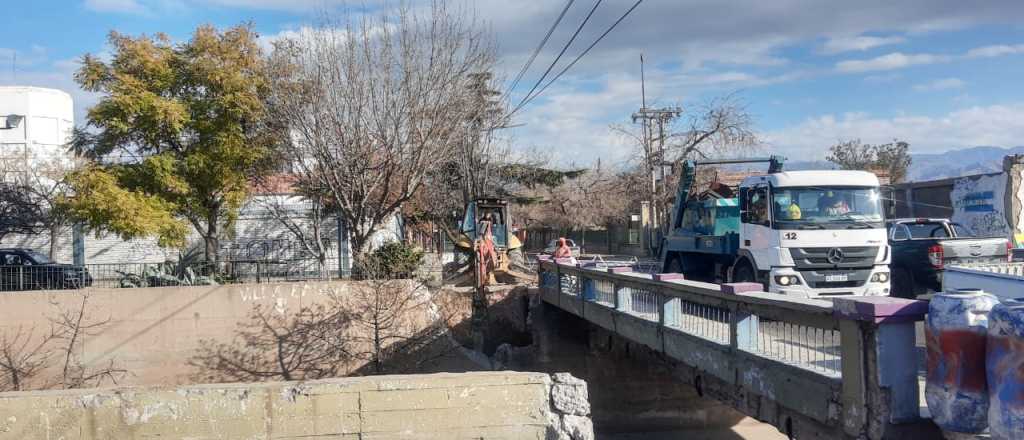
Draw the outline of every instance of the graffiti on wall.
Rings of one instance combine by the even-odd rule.
[[[1006,219],[1005,209],[1004,205],[1007,177],[1005,173],[993,175],[972,176],[956,180],[950,193],[951,203],[953,207],[952,221],[964,225],[980,237],[1012,237],[1012,231]]]

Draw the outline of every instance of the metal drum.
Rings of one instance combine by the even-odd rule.
[[[991,437],[996,440],[1024,439],[1024,298],[1006,301],[995,306],[990,313],[986,353],[986,367],[989,397],[989,410],[988,417]]]
[[[985,364],[985,352],[989,313],[998,302],[996,297],[975,289],[962,289],[957,291],[936,294],[930,302],[925,328],[927,344],[927,379],[925,392],[927,404],[934,422],[948,434],[955,433],[981,433],[987,426],[989,400],[987,394]]]

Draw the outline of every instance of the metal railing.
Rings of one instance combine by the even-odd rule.
[[[950,266],[951,267],[957,267],[974,270],[999,274],[1016,276],[1020,277],[1024,277],[1024,263],[1020,262],[1015,262],[1011,263],[957,263]]]
[[[321,265],[317,259],[226,261],[216,266],[204,262],[185,265],[174,263],[129,263],[89,264],[82,266],[19,265],[11,266],[0,266],[0,291],[52,290],[57,289],[74,289],[86,287],[119,288],[161,287],[174,286],[253,283],[321,280],[337,278],[339,274],[335,266],[329,263]]]
[[[76,289],[86,287],[92,284],[92,280],[88,272],[81,267],[34,265],[14,265],[10,266],[0,266],[0,291],[54,290],[59,289]]]
[[[649,321],[679,332],[719,344],[725,349],[731,347],[765,358],[832,377],[838,377],[841,360],[839,347],[840,333],[829,302],[817,300],[796,300],[777,295],[770,298],[745,294],[726,294],[715,284],[673,280],[661,282],[653,280],[650,275],[636,272],[610,273],[603,268],[580,265],[576,267],[541,262],[541,287],[554,287],[550,283],[557,279],[560,293]],[[553,269],[557,271],[556,278],[546,274]],[[733,335],[739,335],[743,340],[733,340]]]
[[[649,274],[634,272],[632,268],[591,268],[538,258],[539,291],[543,301],[636,343],[642,344],[692,368],[694,377],[713,376],[725,391],[738,386],[768,398],[822,426],[855,436],[867,429],[878,429],[877,424],[920,420],[916,378],[901,369],[916,365],[914,322],[922,320],[927,307],[925,302],[883,297],[825,300],[796,298],[762,292],[759,284],[714,284],[684,280],[677,274]],[[867,419],[868,406],[879,399],[890,400],[889,418]],[[884,388],[886,395],[870,396]],[[900,365],[884,371],[883,365]]]

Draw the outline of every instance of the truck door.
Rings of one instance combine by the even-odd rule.
[[[769,200],[769,188],[765,183],[750,187],[745,193],[744,208],[745,210],[742,219],[740,249],[747,249],[754,257],[758,265],[762,266],[772,261],[775,252],[771,227],[771,212]],[[768,267],[758,267],[760,271]]]

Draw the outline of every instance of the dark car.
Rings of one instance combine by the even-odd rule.
[[[892,251],[891,267],[892,271],[892,295],[915,299],[917,295],[937,292],[942,290],[942,275],[946,266],[981,263],[1006,262],[1010,259],[1011,246],[1007,238],[976,238],[970,230],[963,226],[945,219],[916,218],[918,219],[898,219],[889,222],[889,241]]]
[[[85,267],[53,262],[49,257],[34,250],[21,248],[0,248],[0,291],[38,290],[49,289],[75,289],[91,286],[93,281],[92,277]]]

